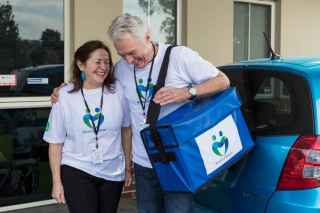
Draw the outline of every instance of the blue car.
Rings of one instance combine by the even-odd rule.
[[[320,58],[295,58],[281,59],[275,59],[262,59],[243,62],[236,64],[221,66],[220,69],[230,78],[232,85],[236,87],[243,103],[242,110],[255,143],[255,148],[245,157],[220,175],[204,190],[196,194],[195,198],[199,212],[240,213],[320,213]]]

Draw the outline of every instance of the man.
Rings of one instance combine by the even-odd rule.
[[[157,81],[165,51],[168,46],[160,43],[156,43],[152,40],[151,35],[141,19],[135,16],[123,15],[114,19],[108,31],[108,33],[113,42],[114,46],[118,53],[122,57],[115,67],[115,73],[123,88],[129,103],[130,115],[132,123],[133,143],[133,159],[135,172],[138,210],[142,213],[146,212],[153,213],[178,213],[192,212],[192,197],[191,193],[170,193],[162,191],[158,180],[150,162],[140,136],[140,130],[145,127],[146,116],[150,100],[153,93],[153,88]],[[214,94],[223,90],[229,87],[229,80],[223,73],[207,61],[202,58],[195,52],[187,47],[177,46],[172,49],[169,64],[165,87],[161,88],[154,96],[154,102],[159,103],[162,107],[160,117],[165,115],[176,109],[190,99]]]
[[[153,169],[140,136],[140,130],[146,126],[146,116],[150,100],[153,94],[154,88],[157,81],[164,54],[168,46],[161,43],[157,43],[152,40],[151,35],[144,23],[139,17],[127,15],[121,15],[113,20],[108,32],[118,53],[122,57],[115,67],[115,74],[117,79],[123,87],[125,95],[128,100],[130,112],[133,141],[133,157],[136,186],[136,192],[138,209],[139,213],[188,213],[192,212],[192,193],[164,192],[160,189],[160,184]],[[229,87],[229,80],[225,75],[210,63],[202,58],[194,51],[189,48],[181,46],[172,48],[165,86],[156,93],[153,101],[162,105],[160,116],[161,117],[173,111],[189,100],[195,98],[199,98],[219,92]]]

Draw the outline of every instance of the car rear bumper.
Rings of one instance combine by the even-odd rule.
[[[268,204],[266,213],[282,213],[286,212],[295,213],[319,213],[320,211],[320,188],[316,188],[314,189],[303,190],[285,191],[278,191],[274,193]]]

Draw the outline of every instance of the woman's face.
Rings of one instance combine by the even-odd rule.
[[[88,89],[92,88],[96,88],[101,86],[109,73],[110,69],[110,59],[108,53],[105,49],[97,49],[91,53],[89,58],[88,58],[86,62],[78,65],[81,70],[85,72],[85,76],[84,87],[88,88]]]

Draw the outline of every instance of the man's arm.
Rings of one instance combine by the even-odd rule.
[[[218,75],[203,82],[203,83],[195,85],[194,86],[197,92],[197,97],[202,97],[215,94],[226,89],[230,86],[230,82],[228,78],[224,73],[220,71]],[[154,101],[155,103],[159,103],[160,105],[164,105],[175,102],[182,102],[187,100],[192,96],[189,92],[187,87],[182,88],[164,87],[163,87],[155,94]]]
[[[59,87],[55,87],[51,95],[50,94],[50,99],[51,103],[55,103],[58,102],[59,96],[59,90],[63,87],[67,85],[66,83],[61,83]]]

